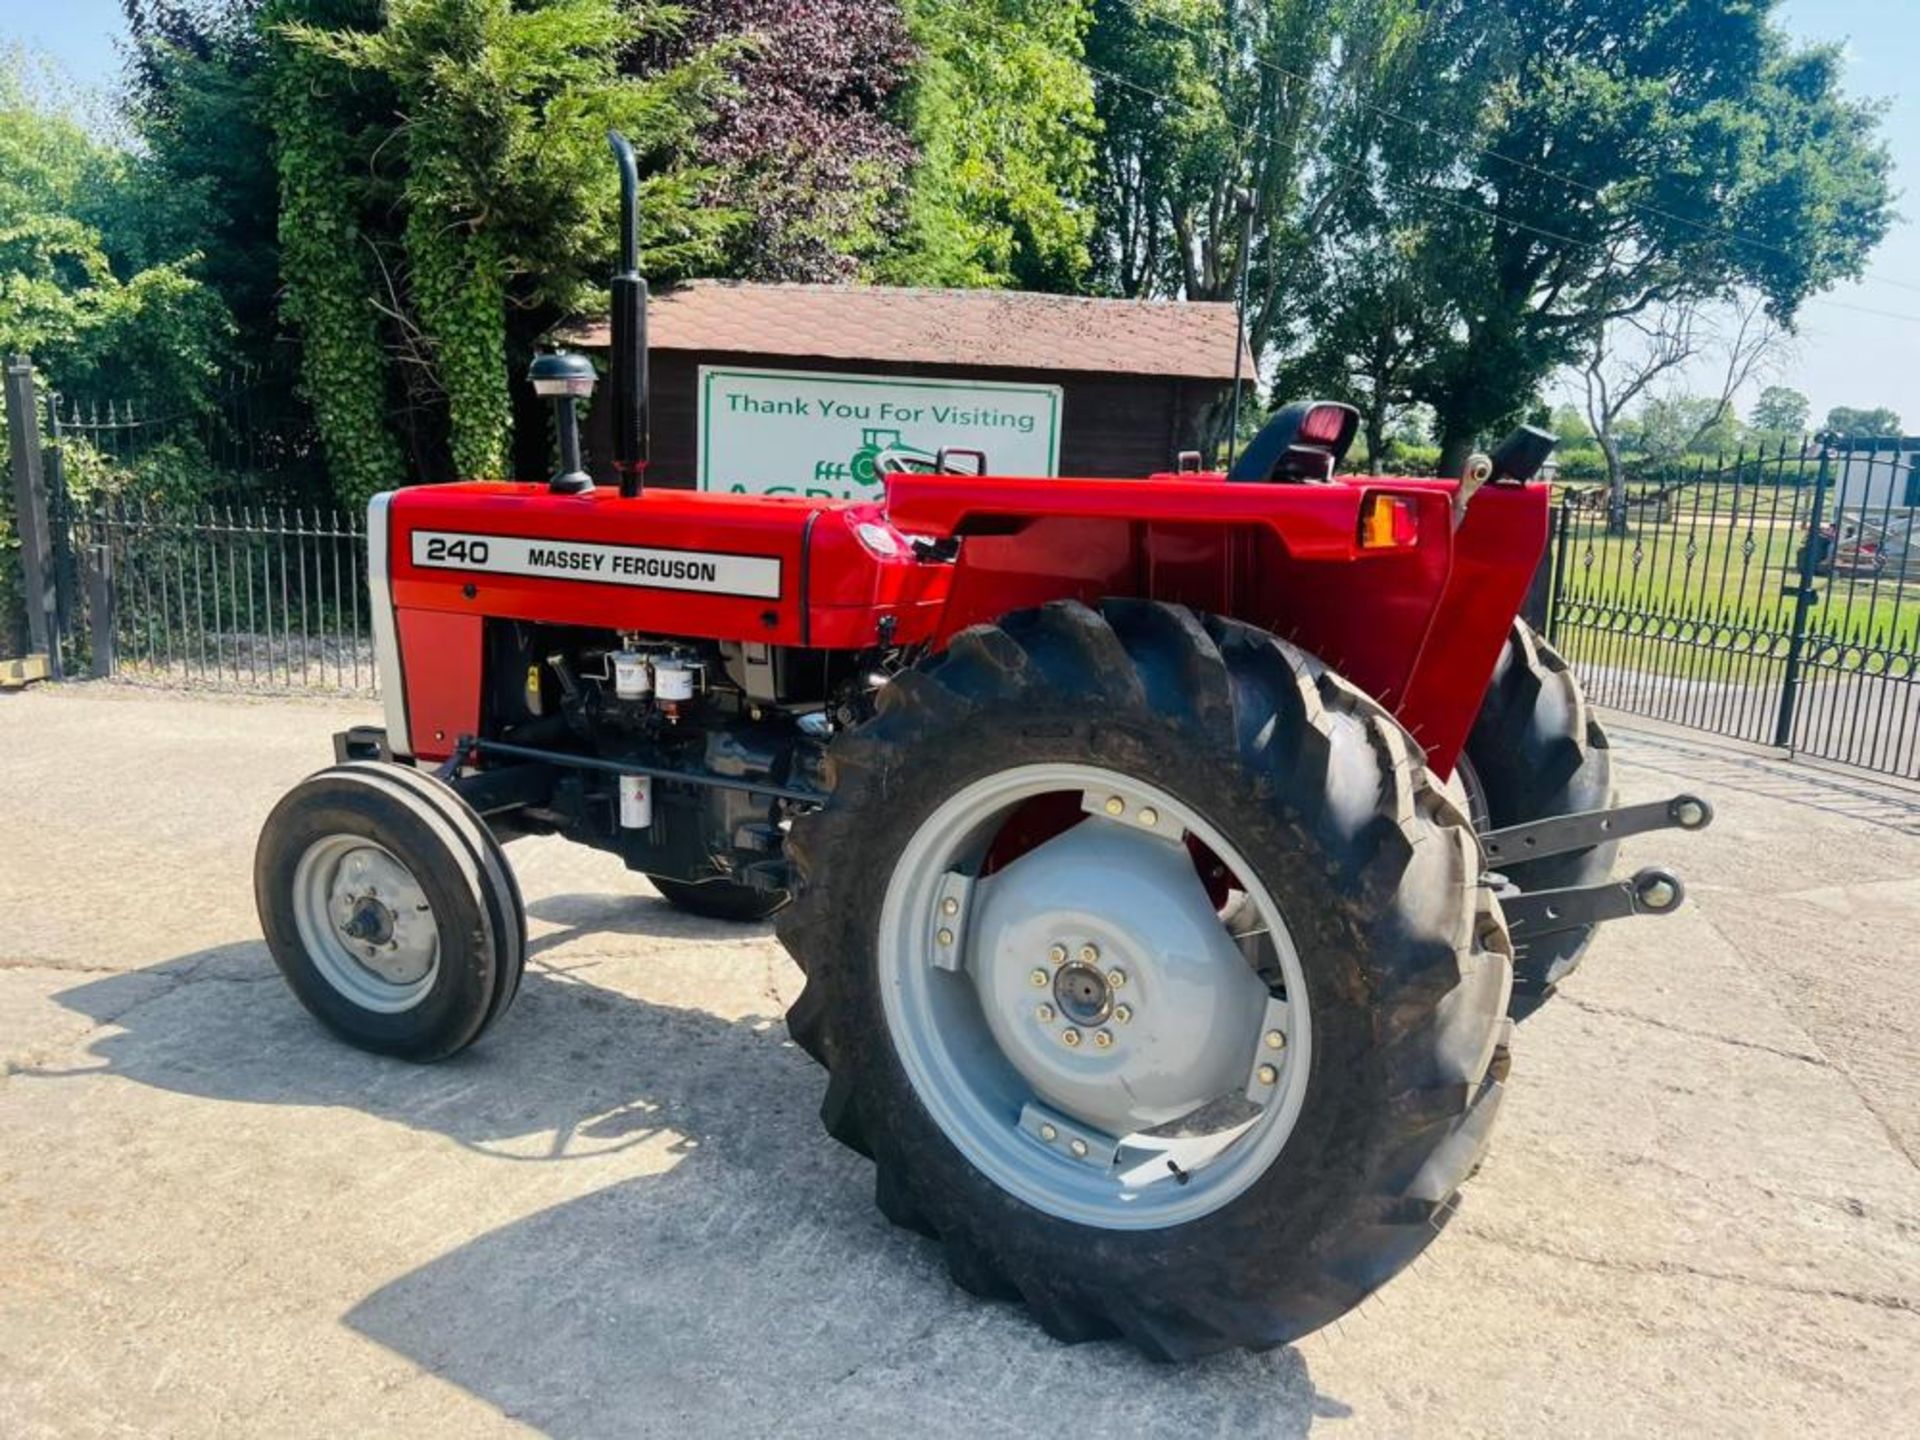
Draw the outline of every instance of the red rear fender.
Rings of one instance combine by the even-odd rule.
[[[1238,619],[1295,643],[1325,661],[1394,711],[1442,775],[1450,772],[1546,542],[1547,493],[1544,485],[1487,487],[1476,496],[1458,533],[1451,522],[1456,481],[1350,477],[1331,485],[1250,485],[1186,476],[1138,480],[1013,479],[902,475],[889,478],[888,517],[901,529],[964,539],[939,633],[942,640],[975,623],[1053,599],[1140,595]],[[1369,495],[1382,492],[1402,498],[1414,510],[1416,543],[1396,548],[1369,548],[1360,543],[1361,510]]]

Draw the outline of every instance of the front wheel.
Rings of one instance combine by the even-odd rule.
[[[291,790],[270,813],[257,845],[254,876],[258,913],[272,955],[301,1004],[339,1038],[366,1050],[416,1061],[442,1060],[473,1043],[509,1006],[519,985],[526,945],[523,907],[511,871],[485,823],[448,786],[408,766],[356,761],[316,773]]]
[[[948,651],[887,684],[875,719],[835,744],[831,803],[795,824],[789,847],[801,885],[779,931],[808,978],[788,1021],[796,1040],[831,1071],[823,1115],[831,1134],[875,1159],[877,1203],[892,1220],[940,1239],[956,1281],[979,1294],[1023,1299],[1048,1331],[1066,1340],[1121,1334],[1160,1359],[1287,1342],[1341,1315],[1409,1263],[1447,1220],[1456,1188],[1480,1158],[1500,1098],[1510,972],[1504,927],[1481,878],[1468,822],[1423,768],[1418,751],[1384,710],[1320,663],[1259,631],[1159,604],[1114,600],[1097,612],[1064,602],[957,635]]]

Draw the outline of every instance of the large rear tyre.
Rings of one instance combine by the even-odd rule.
[[[1502,828],[1555,816],[1606,808],[1614,803],[1609,743],[1568,663],[1522,620],[1516,620],[1469,738],[1460,774],[1479,828]],[[1515,1015],[1537,1008],[1578,965],[1596,928],[1588,926],[1549,934],[1532,943],[1524,933],[1515,932]],[[1602,883],[1612,873],[1618,846],[1609,842],[1559,856],[1501,867],[1507,878],[1525,892]]]
[[[256,902],[269,949],[298,1000],[336,1036],[362,1049],[416,1061],[442,1060],[473,1043],[512,1004],[523,969],[526,945],[524,912],[512,872],[487,826],[450,787],[407,766],[356,761],[314,774],[283,797],[264,825],[254,858]]]
[[[718,879],[694,882],[650,874],[646,878],[673,907],[706,918],[732,922],[758,922],[766,919],[787,903],[786,892],[770,892],[734,882]]]
[[[798,890],[778,929],[808,980],[788,1019],[795,1040],[831,1071],[822,1115],[831,1134],[875,1160],[877,1202],[889,1219],[939,1240],[956,1281],[978,1295],[1024,1299],[1044,1328],[1064,1341],[1123,1335],[1156,1359],[1286,1343],[1345,1313],[1414,1259],[1451,1215],[1456,1188],[1479,1162],[1503,1088],[1510,966],[1504,926],[1481,876],[1468,821],[1429,776],[1404,731],[1373,701],[1309,656],[1250,627],[1144,601],[1108,601],[1099,612],[1064,602],[973,629],[883,688],[877,715],[832,748],[833,798],[789,836]]]

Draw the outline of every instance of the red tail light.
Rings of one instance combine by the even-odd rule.
[[[1299,442],[1335,448],[1342,439],[1347,423],[1347,413],[1341,406],[1325,405],[1312,408],[1301,423],[1298,434]]]

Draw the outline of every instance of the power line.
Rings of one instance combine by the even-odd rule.
[[[1480,216],[1510,228],[1582,250],[1599,251],[1607,248],[1602,241],[1575,237],[1500,214],[1484,204],[1466,200],[1407,182],[1381,176],[1360,166],[1321,155],[1321,162],[1348,171],[1371,182],[1383,183],[1450,209]],[[1091,63],[1086,66],[1088,72],[1180,111],[1194,109],[1189,103]],[[1801,305],[1818,305],[1920,325],[1920,315],[1905,314],[1816,296],[1803,297]],[[1243,141],[1259,136],[1257,128],[1248,126],[1228,126]],[[1616,268],[1610,258],[1606,268]]]
[[[1625,200],[1628,207],[1719,238],[1793,259],[1795,253],[1786,247],[1683,216],[1642,201]],[[1503,153],[1493,147],[1459,140],[1459,147],[1585,192],[1599,199],[1606,199],[1603,189],[1567,174]],[[1210,37],[1165,15],[1147,13],[1138,8],[1138,0],[1116,0],[1143,22],[1164,27],[1202,44]],[[1385,106],[1362,99],[1355,101],[1363,109],[1425,135],[1432,135],[1433,127],[1426,122]],[[1312,76],[1286,67],[1254,53],[1251,61],[1275,74],[1305,84],[1312,84]],[[1863,278],[1879,284],[1920,293],[1920,283],[1868,272]],[[1089,65],[1094,73],[1104,73]]]

